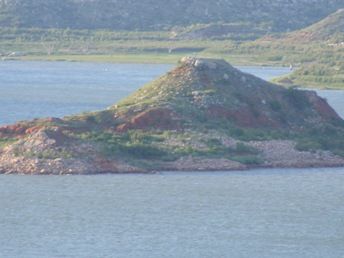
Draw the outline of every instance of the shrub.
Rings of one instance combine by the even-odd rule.
[[[317,128],[310,129],[300,136],[296,137],[297,143],[296,148],[299,150],[304,151],[327,150],[337,154],[340,154],[344,152],[344,131],[341,127],[337,127],[330,125]]]
[[[234,153],[241,154],[258,154],[258,150],[250,146],[246,145],[242,143],[237,143],[236,148],[234,151],[236,152]]]
[[[310,106],[310,104],[308,99],[306,96],[304,91],[302,91],[292,88],[288,88],[285,94],[285,96],[292,105],[297,108],[303,110],[308,107]]]
[[[230,158],[231,160],[239,162],[246,165],[259,165],[263,163],[263,162],[258,156],[252,155],[246,155],[244,156],[234,156]]]
[[[222,142],[219,139],[213,138],[212,139],[208,139],[206,142],[206,143],[209,148],[217,148],[221,146],[222,146]]]
[[[119,150],[123,153],[127,154],[135,158],[142,159],[159,159],[167,155],[168,154],[164,151],[156,147],[150,146],[152,145],[138,144],[129,144],[127,145],[119,145]]]
[[[297,150],[302,151],[314,151],[322,148],[321,144],[320,143],[313,140],[305,139],[298,141],[295,147]]]
[[[104,152],[108,155],[112,155],[116,154],[120,155],[129,156],[140,159],[152,159],[161,158],[167,155],[167,153],[159,148],[151,145],[155,141],[162,141],[163,137],[153,136],[147,133],[139,131],[128,131],[127,133],[121,134],[116,134],[97,132],[92,133],[88,137],[92,140],[101,144]]]
[[[185,146],[187,147],[178,147],[173,150],[173,153],[178,156],[199,156],[204,155],[210,152],[200,151],[195,149],[190,146]]]
[[[163,136],[158,136],[152,135],[148,133],[142,131],[138,131],[137,130],[133,131],[128,131],[126,137],[127,138],[128,138],[130,142],[140,143],[147,144],[158,141],[159,142],[164,141],[164,140]]]
[[[264,140],[268,140],[286,138],[287,136],[285,131],[276,130],[272,130],[256,128],[231,128],[229,131],[229,136],[230,136],[239,140],[244,141],[259,140],[257,141]]]
[[[4,147],[16,141],[16,139],[4,138],[2,139],[0,139],[0,148],[3,147]]]
[[[269,104],[269,105],[272,110],[277,112],[281,110],[282,108],[281,103],[275,100],[273,102],[272,100]]]

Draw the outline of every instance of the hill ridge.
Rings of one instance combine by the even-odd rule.
[[[252,75],[244,73],[230,65],[224,60],[187,57],[182,59],[178,67],[144,87],[119,103],[115,106],[123,116],[133,113],[138,114],[132,110],[139,111],[160,107],[168,107],[179,111],[181,117],[185,115],[181,107],[190,112],[190,117],[184,120],[192,119],[193,116],[204,116],[203,119],[209,119],[213,116],[224,116],[221,118],[236,119],[240,126],[265,126],[270,127],[291,126],[297,121],[293,117],[309,116],[310,119],[336,119],[340,117],[329,107],[323,110],[318,110],[321,114],[312,113],[310,107],[319,107],[322,100],[312,92],[291,90],[287,90],[282,87],[265,81]]]
[[[305,0],[291,1],[261,0],[257,1],[247,0],[242,1],[226,0],[218,0],[210,2],[206,0],[190,1],[175,0],[173,4],[155,0],[156,1],[97,0],[61,0],[57,1],[51,0],[0,0],[0,25],[12,27],[66,28],[77,29],[101,29],[124,30],[160,30],[177,26],[187,26],[200,23],[207,24],[217,22],[229,23],[236,22],[249,22],[253,25],[260,24],[265,24],[266,30],[279,31],[285,31],[299,29],[313,23],[340,8],[344,8],[342,0]]]
[[[282,37],[283,40],[294,41],[300,43],[305,43],[310,42],[321,41],[325,42],[327,41],[340,42],[344,42],[344,9],[340,9],[326,17],[318,22],[307,27],[303,29],[293,32],[289,33]]]

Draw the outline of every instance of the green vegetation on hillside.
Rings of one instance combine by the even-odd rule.
[[[273,41],[260,41],[244,43],[235,51],[239,56],[241,52],[244,57],[251,54],[251,59],[258,60],[264,64],[270,63],[281,64],[286,66],[293,65],[293,72],[284,78],[281,78],[275,81],[290,86],[296,85],[302,87],[315,88],[344,89],[344,45],[333,45],[321,42],[319,42],[300,44],[291,42]]]
[[[5,27],[0,28],[0,57],[4,60],[36,60],[69,61],[129,62],[150,63],[175,63],[184,55],[218,58],[222,58],[236,65],[267,65],[290,66],[294,68],[293,73],[275,81],[288,86],[293,86],[344,89],[344,11],[341,9],[322,20],[308,27],[289,33],[282,33],[264,37],[255,41],[251,40],[262,36],[269,31],[267,23],[258,23],[254,27],[248,21],[237,20],[231,23],[215,22],[206,24],[200,23],[187,26],[175,26],[166,31],[166,28],[156,28],[144,31],[116,31],[108,30],[39,28]],[[15,8],[26,10],[30,6],[29,2],[24,6]],[[44,3],[47,9],[51,2]],[[67,3],[60,2],[61,6]],[[3,9],[5,4],[1,1]]]
[[[295,72],[285,78],[280,80],[280,82],[310,87],[327,88],[344,88],[344,9],[341,9],[322,20],[306,28],[286,34],[281,34],[271,38],[266,37],[265,39],[259,41],[258,45],[273,47],[275,49],[281,46],[284,48],[284,53],[281,58],[289,59],[291,64],[297,64],[299,67]],[[294,52],[299,56],[289,54]]]
[[[292,42],[300,44],[301,43],[324,42],[331,44],[336,44],[340,43],[344,41],[344,9],[339,9],[339,10],[316,23],[308,27],[299,30],[284,34],[279,35],[276,37],[285,41]]]
[[[237,65],[262,65],[293,66],[295,70],[287,79],[280,80],[281,83],[286,82],[292,85],[323,88],[344,88],[344,47],[340,44],[331,44],[319,42],[301,44],[296,42],[271,39],[267,39],[250,42],[240,42],[229,40],[200,40],[172,38],[169,32],[129,32],[125,31],[115,32],[110,31],[39,29],[20,29],[0,28],[0,55],[5,60],[40,60],[63,61],[81,61],[151,63],[176,63],[183,55],[199,56],[217,58],[222,58]]]
[[[2,148],[16,141],[16,139],[6,138],[0,138],[0,148]]]
[[[0,26],[34,28],[32,27],[50,28],[93,29],[130,30],[164,30],[179,26],[186,27],[194,24],[229,23],[247,22],[253,26],[262,25],[269,31],[285,31],[298,29],[310,25],[338,9],[344,7],[343,0],[321,0],[311,1],[307,0],[289,1],[263,0],[256,1],[248,0],[216,0],[212,1],[206,0],[190,1],[176,0],[172,1],[150,0],[131,1],[125,0],[28,0],[0,0]]]

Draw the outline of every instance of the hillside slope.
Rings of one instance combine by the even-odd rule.
[[[284,33],[271,36],[266,36],[258,40],[253,43],[257,49],[263,49],[262,54],[272,52],[283,59],[285,64],[294,64],[296,68],[294,72],[277,81],[287,85],[295,85],[310,88],[314,87],[317,88],[344,89],[344,9],[340,9],[322,20],[306,28],[289,33]]]
[[[339,9],[339,10],[326,17],[326,18],[308,27],[291,33],[288,33],[280,38],[283,40],[300,43],[321,42],[330,42],[334,44],[344,42],[344,9]]]
[[[24,122],[0,128],[0,173],[39,174],[72,174],[150,172],[160,170],[222,170],[245,169],[259,167],[299,167],[322,166],[344,166],[344,122],[327,103],[314,92],[308,91],[289,90],[241,72],[222,60],[187,58],[183,58],[179,66],[160,78],[145,86],[124,100],[104,111],[83,114],[62,119],[54,118]]]
[[[57,28],[98,29],[129,30],[151,30],[169,28],[176,26],[186,26],[198,23],[206,24],[217,22],[231,23],[246,22],[253,24],[265,24],[268,30],[277,31],[284,31],[302,28],[317,21],[340,8],[344,8],[343,0],[299,0],[295,1],[275,0],[245,0],[241,1],[231,0],[220,0],[210,1],[206,0],[188,1],[176,0],[172,1],[150,0],[73,0],[0,0],[0,26],[5,26]]]

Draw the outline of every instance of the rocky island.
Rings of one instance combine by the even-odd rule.
[[[344,122],[328,104],[313,91],[304,91],[293,89],[287,89],[242,72],[221,60],[184,57],[177,67],[165,75],[143,87],[128,97],[106,110],[61,118],[38,119],[0,127],[0,174],[79,174],[124,173],[167,171],[238,170],[263,167],[301,167],[344,166]]]

